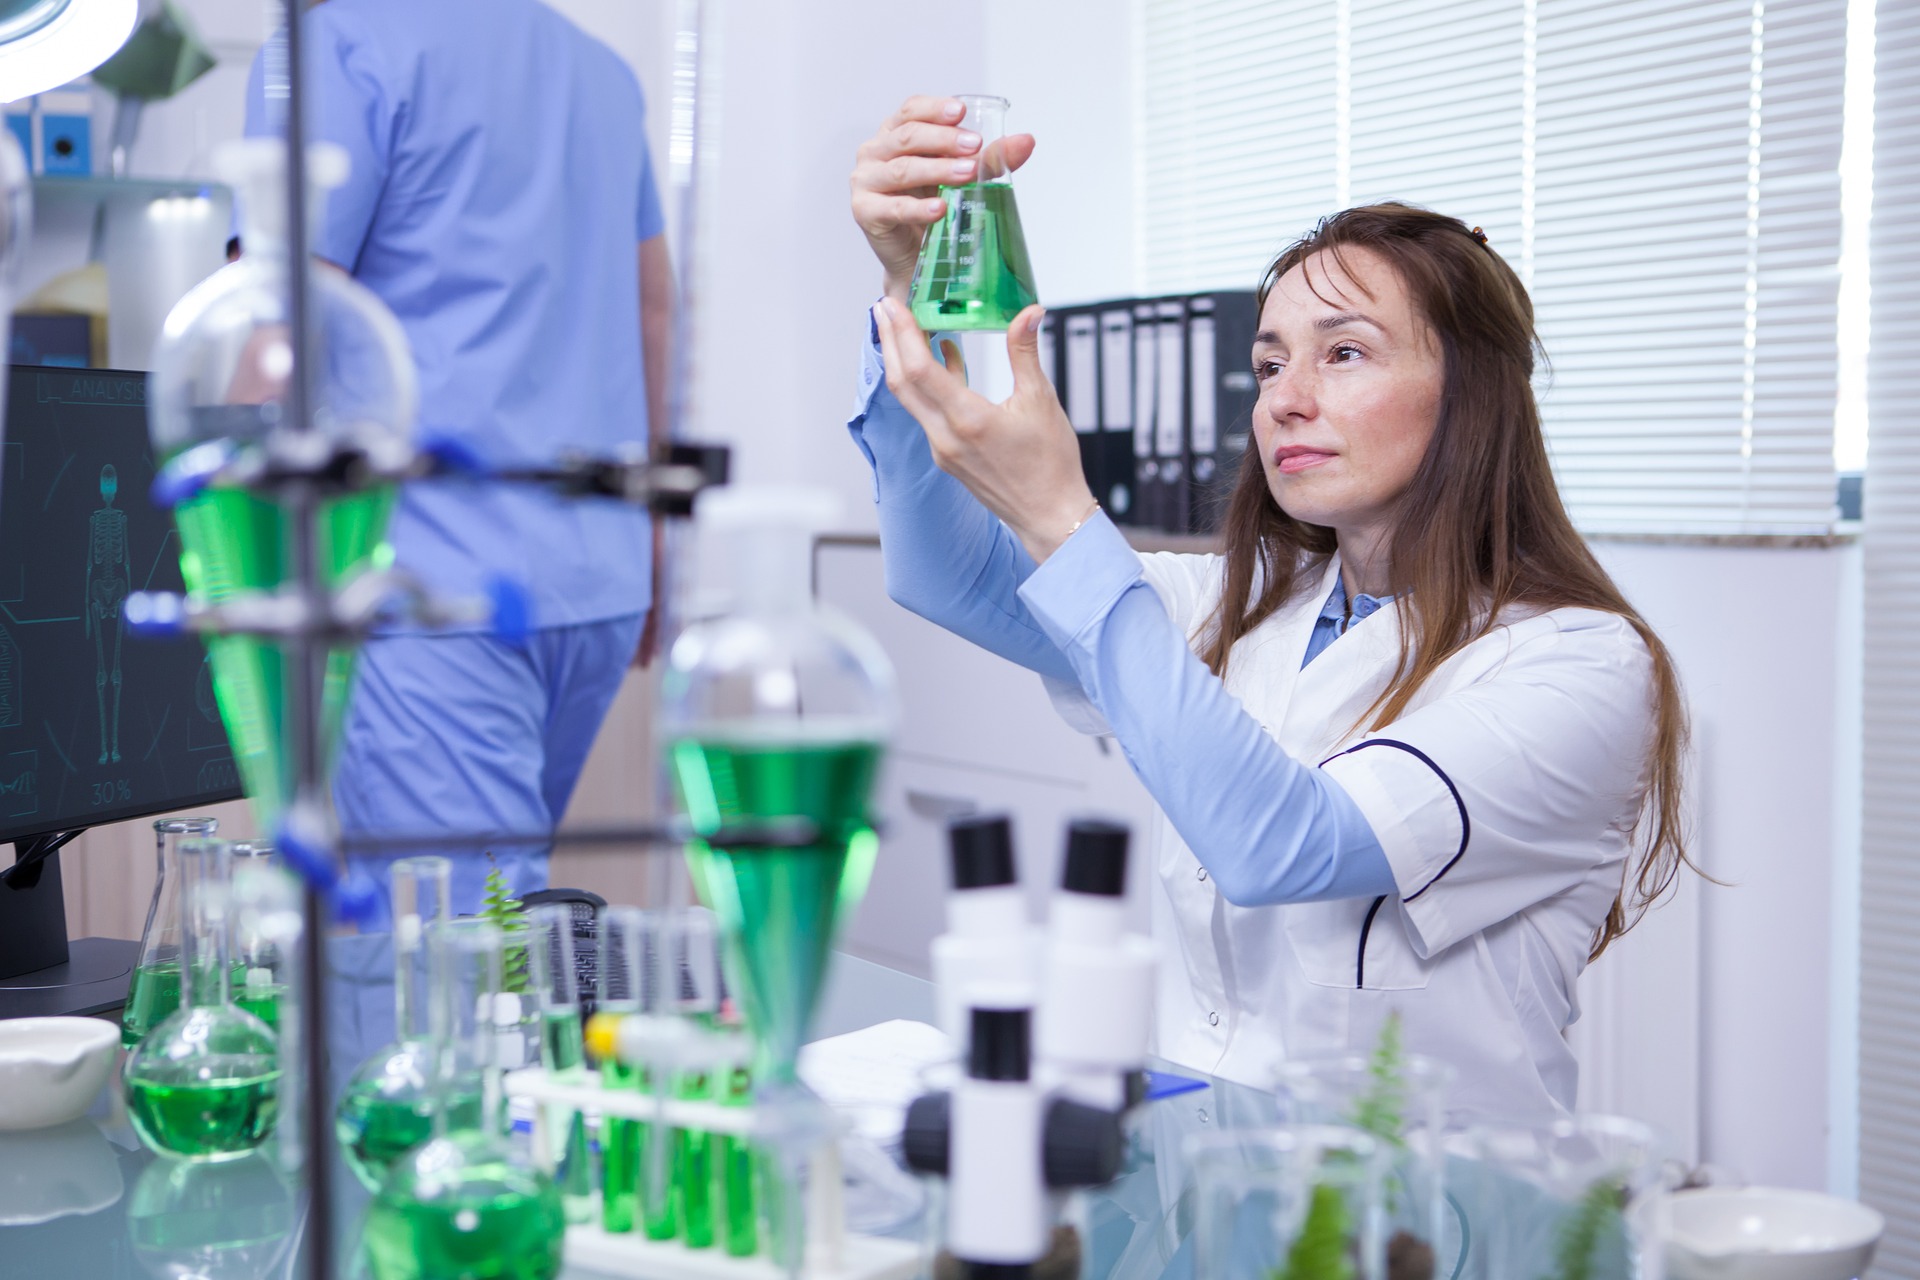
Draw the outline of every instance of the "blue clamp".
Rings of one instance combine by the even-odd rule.
[[[191,447],[178,454],[158,471],[150,489],[150,495],[154,504],[164,509],[171,509],[196,497],[231,463],[236,451],[232,441],[212,440]]]
[[[186,632],[187,607],[185,597],[173,593],[140,591],[129,593],[123,601],[122,610],[127,629],[133,634],[142,637],[176,637]]]
[[[533,608],[527,591],[519,583],[504,577],[494,577],[488,583],[488,596],[492,606],[492,632],[495,638],[512,647],[521,647],[528,641],[533,627]]]
[[[351,866],[343,877],[334,860],[324,849],[310,843],[294,833],[290,826],[282,825],[275,849],[311,889],[331,900],[335,920],[347,923],[366,924],[376,917],[380,904],[380,892],[372,877],[362,869]]]
[[[418,452],[433,460],[435,472],[467,477],[484,476],[488,470],[486,463],[467,443],[450,436],[428,436],[422,438],[417,445]]]

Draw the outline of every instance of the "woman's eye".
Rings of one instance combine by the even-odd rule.
[[[1283,365],[1276,361],[1261,361],[1254,364],[1254,375],[1257,383],[1263,383],[1278,375],[1283,370]]]
[[[1355,346],[1343,343],[1337,345],[1330,350],[1330,357],[1336,362],[1348,362],[1361,357],[1363,353]]]

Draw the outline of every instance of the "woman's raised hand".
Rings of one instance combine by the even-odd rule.
[[[1037,563],[1045,560],[1092,511],[1095,502],[1084,477],[1074,430],[1040,364],[1036,342],[1043,308],[1031,305],[1016,316],[1006,336],[1015,389],[1006,401],[996,405],[968,388],[956,345],[948,344],[946,367],[936,358],[905,302],[888,295],[872,312],[885,361],[887,386],[924,429],[936,465],[958,479],[1018,537]]]
[[[885,294],[906,301],[925,228],[943,216],[947,208],[938,188],[972,181],[979,165],[986,164],[990,174],[1016,169],[1031,156],[1035,143],[1031,134],[1009,135],[980,155],[981,137],[958,127],[965,110],[957,99],[919,95],[910,98],[860,147],[850,181],[853,214],[883,267]]]

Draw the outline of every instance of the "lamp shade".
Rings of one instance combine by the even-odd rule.
[[[0,102],[8,102],[56,88],[92,71],[120,48],[132,31],[138,13],[138,0],[0,0]]]

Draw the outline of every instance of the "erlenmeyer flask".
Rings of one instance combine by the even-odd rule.
[[[506,1136],[493,1022],[502,984],[503,934],[485,920],[465,918],[438,923],[428,933],[433,970],[436,1080],[433,1138],[395,1163],[371,1207],[364,1227],[367,1257],[374,1280],[437,1280],[451,1276],[485,1276],[493,1280],[551,1280],[561,1269],[565,1222],[559,1190]],[[483,1096],[481,1123],[471,1128],[455,1128],[447,1100],[476,1091]]]
[[[942,219],[926,231],[912,284],[911,305],[915,320],[923,330],[1006,330],[1019,311],[1039,300],[1010,175],[1001,154],[1007,99],[982,95],[956,95],[966,109],[960,127],[982,137],[974,181],[940,190],[948,205]]]
[[[336,1111],[335,1132],[350,1167],[368,1190],[378,1190],[395,1161],[432,1137],[436,1079],[425,935],[430,927],[450,918],[450,861],[441,857],[417,857],[394,861],[391,870],[396,1041],[363,1062],[350,1082]],[[481,1102],[476,1080],[461,1080],[462,1094],[448,1101],[454,1128],[479,1125]]]
[[[131,978],[122,1017],[122,1045],[133,1049],[150,1029],[180,1006],[182,932],[184,919],[181,903],[177,849],[182,840],[211,837],[219,825],[213,817],[164,818],[154,822],[157,877],[142,933],[140,954]]]
[[[877,846],[869,812],[872,789],[894,718],[893,678],[883,651],[859,626],[810,598],[812,533],[831,521],[832,500],[812,490],[736,488],[703,495],[698,514],[705,541],[725,540],[733,604],[724,614],[688,626],[673,647],[665,675],[659,725],[687,816],[701,838],[749,823],[798,819],[812,826],[813,840],[799,847],[721,846],[696,838],[687,851],[695,889],[718,918],[723,935],[729,989],[740,1003],[763,1058],[757,1079],[791,1084],[798,1052],[812,1018],[838,926],[863,896]]]
[[[280,1072],[276,1036],[262,1021],[232,1004],[231,927],[233,909],[227,845],[220,840],[203,839],[181,842],[177,857],[187,924],[181,942],[181,1006],[147,1033],[125,1067],[128,1116],[145,1144],[159,1153],[190,1159],[232,1159],[256,1148],[274,1130]]]
[[[191,290],[170,312],[152,360],[150,426],[156,454],[163,464],[194,445],[258,448],[284,419],[294,355],[289,340],[283,143],[253,138],[225,145],[216,154],[216,169],[239,193],[244,254]],[[377,448],[407,436],[417,405],[416,373],[399,323],[375,296],[335,268],[317,264],[311,273],[315,429],[330,440]],[[286,516],[271,499],[238,487],[213,486],[176,507],[183,578],[190,594],[210,602],[279,586],[287,569]],[[273,642],[250,636],[208,636],[216,696],[260,828],[273,832],[290,786],[280,651]],[[383,541],[394,494],[390,485],[323,501],[321,552],[328,577],[336,583],[386,558]],[[323,694],[323,740],[332,752],[353,669],[350,649],[331,654]],[[338,148],[316,145],[307,154],[316,202],[345,177],[345,155]]]

